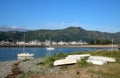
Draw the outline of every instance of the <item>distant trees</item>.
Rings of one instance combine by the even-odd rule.
[[[108,44],[112,44],[112,41],[110,40],[93,40],[95,41],[91,41],[90,44],[105,44],[103,45]]]
[[[14,42],[18,40],[18,41],[22,40],[23,36],[23,32],[15,32],[9,31],[11,32],[0,32],[0,41],[6,41],[13,42],[14,40]]]

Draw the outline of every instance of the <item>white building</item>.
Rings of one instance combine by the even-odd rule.
[[[35,40],[33,41],[31,41],[26,44],[28,45],[41,45],[41,43],[39,41]]]
[[[16,44],[19,45],[24,45],[26,43],[23,41],[17,41]]]
[[[79,43],[75,41],[73,41],[68,43],[71,45],[78,45]]]
[[[66,44],[62,41],[61,41],[57,43],[59,44],[57,45],[61,45],[62,46]]]
[[[56,43],[58,42],[52,41],[52,45],[54,45],[54,46],[58,44]]]
[[[45,46],[50,46],[51,44],[50,45],[50,40],[46,40],[45,42]]]

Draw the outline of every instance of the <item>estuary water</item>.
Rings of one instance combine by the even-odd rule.
[[[58,47],[54,49],[56,50],[49,51],[45,49],[47,48],[35,47],[26,47],[25,50],[26,52],[33,53],[35,55],[34,58],[43,57],[49,55],[49,56],[54,54],[62,52],[63,53],[78,52],[86,51],[99,50],[109,50],[112,48],[89,48],[75,47]],[[0,47],[0,62],[6,61],[17,60],[18,59],[17,55],[18,53],[22,53],[23,52],[23,48],[21,47]]]

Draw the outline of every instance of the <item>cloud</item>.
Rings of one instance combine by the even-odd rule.
[[[28,31],[26,29],[17,27],[18,26],[12,26],[4,25],[0,25],[0,31],[5,31],[3,32],[10,31]]]
[[[11,26],[12,29],[20,29],[16,26]]]

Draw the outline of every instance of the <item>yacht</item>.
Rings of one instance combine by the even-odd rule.
[[[23,52],[24,53],[20,53],[19,52],[18,57],[30,57],[34,56],[34,54]]]
[[[48,47],[45,49],[50,50],[54,50],[56,48],[52,47]]]
[[[24,36],[24,40],[23,52],[16,55],[19,57],[31,57],[35,55],[31,53],[29,53],[24,51],[25,49],[24,50],[25,46],[25,33]]]
[[[45,48],[48,50],[54,50],[55,48],[51,46],[51,41],[50,40],[48,41],[47,42],[49,46]]]

